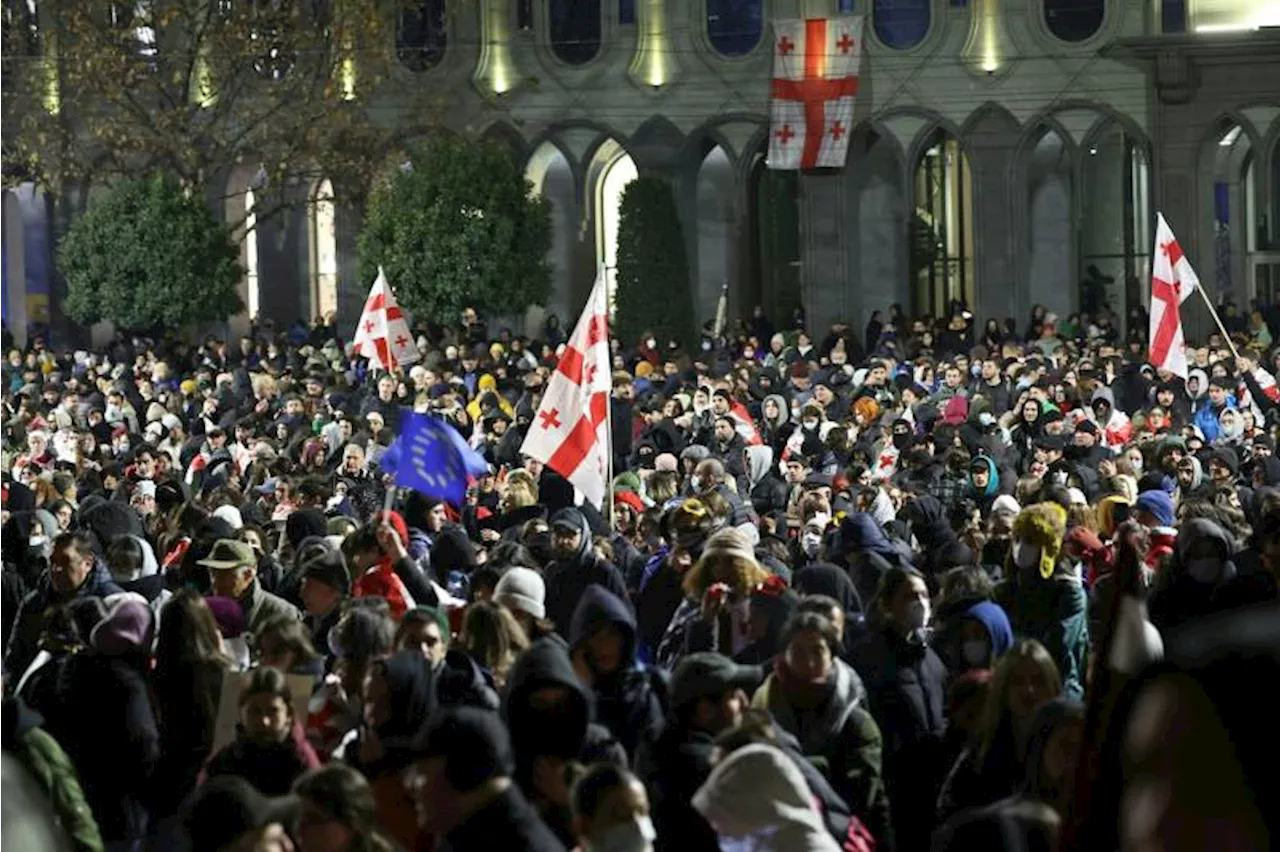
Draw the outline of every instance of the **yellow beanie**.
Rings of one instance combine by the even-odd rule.
[[[1056,569],[1058,558],[1066,531],[1067,511],[1055,503],[1039,503],[1026,508],[1015,519],[1012,530],[1012,535],[1015,541],[1022,541],[1040,547],[1040,575],[1045,579],[1052,577]]]
[[[653,373],[653,366],[650,362],[641,360],[635,367],[635,374],[637,378],[647,378]]]

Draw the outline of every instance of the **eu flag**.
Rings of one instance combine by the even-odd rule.
[[[382,467],[385,472],[393,473],[396,486],[411,488],[427,496],[444,500],[460,507],[465,501],[468,479],[488,472],[488,465],[484,458],[473,450],[453,427],[439,418],[416,412],[405,412],[402,418],[400,435],[384,456]]]

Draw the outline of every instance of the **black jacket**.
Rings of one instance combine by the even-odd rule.
[[[552,561],[546,568],[546,614],[560,632],[567,632],[575,609],[586,590],[592,584],[600,585],[625,601],[629,600],[624,581],[618,568],[594,555],[591,528],[585,516],[578,509],[566,508],[557,512],[553,519],[570,520],[577,524],[580,535],[578,551],[571,557]]]
[[[513,784],[499,796],[445,836],[441,848],[442,852],[469,852],[473,850],[503,850],[507,852],[565,852],[566,847],[540,818],[535,810],[517,786]]]
[[[713,739],[709,734],[672,724],[651,748],[642,748],[636,762],[636,773],[646,786],[650,798],[652,818],[658,836],[653,846],[656,852],[719,852],[719,843],[715,831],[692,806],[693,795],[709,776],[712,769]]]

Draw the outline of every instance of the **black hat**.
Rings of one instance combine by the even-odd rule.
[[[1050,451],[1062,451],[1065,447],[1065,440],[1063,436],[1059,435],[1050,435],[1046,434],[1038,437],[1035,442],[1035,448]]]
[[[833,476],[819,472],[812,472],[805,477],[802,486],[803,489],[824,488],[822,487],[830,488],[833,484]]]
[[[310,558],[301,565],[302,577],[321,583],[346,595],[350,589],[350,578],[341,552],[331,548],[326,548]]]
[[[260,829],[274,822],[289,823],[292,799],[272,799],[263,795],[251,784],[239,776],[223,775],[212,778],[199,788],[185,808],[184,824],[189,835],[192,852],[216,852],[229,846],[248,832]]]
[[[739,665],[723,655],[713,652],[698,652],[686,656],[676,665],[671,684],[671,703],[674,708],[680,708],[700,698],[721,695],[731,689],[739,688],[749,691],[754,689],[761,681],[761,671],[756,667]]]
[[[1097,424],[1090,420],[1086,419],[1076,425],[1075,430],[1078,432],[1084,432],[1091,433],[1096,435],[1099,432]]]
[[[473,707],[445,707],[435,712],[413,740],[412,752],[417,761],[438,757],[445,759],[445,778],[456,791],[467,792],[495,777],[511,776],[515,770],[515,761],[509,733],[497,713]]]

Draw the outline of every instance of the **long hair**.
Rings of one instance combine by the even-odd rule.
[[[193,590],[180,590],[166,603],[161,613],[160,626],[156,649],[156,672],[174,671],[195,664],[212,664],[226,668],[231,665],[231,660],[222,650],[217,624],[203,597]]]
[[[1037,666],[1054,696],[1062,692],[1061,678],[1056,664],[1044,646],[1034,640],[1024,639],[1015,643],[1000,659],[995,669],[985,703],[980,714],[975,733],[978,759],[985,760],[997,739],[1009,728],[1008,694],[1014,670],[1021,662],[1028,661]]]
[[[375,794],[369,783],[361,773],[341,762],[333,762],[305,774],[295,782],[293,791],[296,796],[306,800],[335,821],[353,831],[349,852],[392,852],[396,847],[379,829]]]
[[[464,651],[479,664],[489,670],[498,685],[502,685],[518,657],[530,644],[529,637],[511,612],[505,607],[490,601],[477,601],[469,606],[464,615],[459,642]]]

